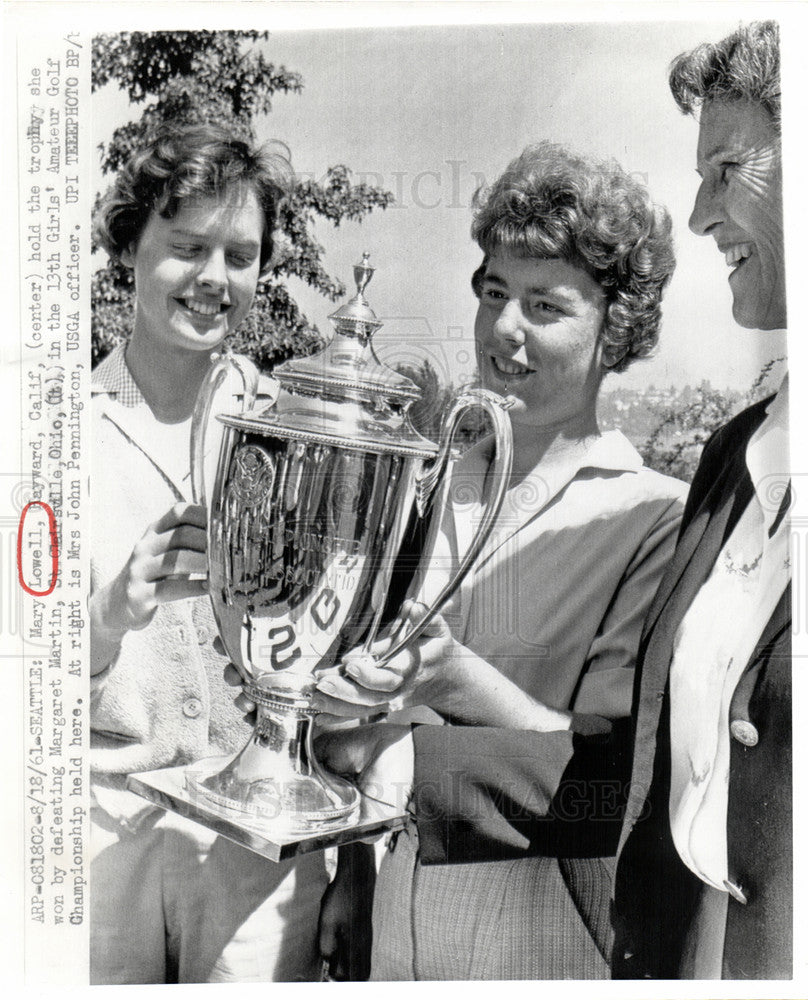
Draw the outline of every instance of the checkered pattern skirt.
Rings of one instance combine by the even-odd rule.
[[[584,859],[528,858],[485,863],[421,866],[417,861],[417,835],[413,828],[398,835],[381,864],[373,911],[374,936],[371,979],[375,981],[589,979],[609,978],[608,958],[611,946],[610,903],[614,859]]]

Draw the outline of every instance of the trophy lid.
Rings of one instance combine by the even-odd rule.
[[[276,401],[263,412],[221,419],[229,425],[289,438],[335,444],[357,450],[392,452],[432,457],[438,446],[413,430],[406,412],[412,402],[420,398],[422,392],[412,381],[379,361],[373,349],[372,336],[382,326],[363,294],[375,271],[369,264],[369,253],[364,253],[361,262],[353,267],[357,294],[328,317],[336,330],[325,349],[309,357],[289,360],[275,367],[272,373],[280,384],[281,391]]]

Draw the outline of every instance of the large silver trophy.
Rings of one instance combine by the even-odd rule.
[[[249,363],[224,357],[214,366],[200,392],[192,430],[192,472],[196,500],[208,508],[209,593],[223,644],[258,712],[255,728],[247,746],[228,763],[201,761],[185,771],[186,793],[204,812],[282,837],[306,836],[349,827],[357,821],[361,796],[354,786],[323,769],[313,751],[313,696],[318,670],[339,664],[344,654],[358,648],[369,653],[383,626],[395,636],[380,665],[417,639],[466,574],[486,540],[501,505],[511,467],[511,434],[505,399],[481,389],[462,391],[444,415],[438,446],[413,430],[407,411],[421,393],[411,381],[378,361],[370,339],[381,325],[363,295],[373,272],[366,253],[354,270],[357,294],[330,317],[336,331],[332,340],[318,355],[278,365],[273,373],[281,387],[276,402],[261,410],[253,409],[258,375]],[[428,565],[448,485],[454,432],[466,410],[482,406],[493,422],[496,444],[488,502],[475,542],[419,624],[397,622],[387,605],[393,576],[400,591],[402,573],[415,578],[419,570],[396,559],[406,540],[419,527],[426,540],[419,571]],[[213,491],[206,497],[203,470],[206,431],[215,392],[234,363],[245,382],[245,413],[217,418],[225,425]]]

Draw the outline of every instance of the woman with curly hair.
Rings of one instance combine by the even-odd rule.
[[[175,814],[166,813],[125,789],[126,774],[239,750],[251,731],[222,676],[227,660],[212,645],[217,632],[206,590],[206,511],[190,501],[190,425],[197,393],[215,352],[248,314],[260,275],[271,269],[278,210],[292,169],[286,159],[252,147],[220,126],[167,126],[132,156],[99,208],[95,234],[101,246],[133,271],[136,303],[132,339],[116,348],[93,372],[93,514],[92,591],[89,603],[92,647],[91,982],[103,984],[317,979],[320,967],[316,938],[318,910],[327,881],[322,854],[276,865]],[[237,409],[240,403],[227,393],[224,408]]]
[[[488,190],[477,193],[472,233],[485,256],[471,283],[479,301],[474,334],[482,386],[511,397],[514,463],[507,496],[491,540],[451,606],[410,653],[402,653],[382,670],[357,657],[319,681],[323,711],[346,715],[362,706],[430,706],[446,724],[403,728],[389,723],[327,736],[323,747],[332,766],[373,779],[401,763],[403,784],[414,781],[413,821],[391,846],[381,868],[374,907],[373,980],[608,978],[611,873],[630,758],[628,738],[635,656],[644,616],[675,543],[686,487],[649,469],[620,431],[601,432],[595,408],[604,376],[647,356],[657,342],[661,298],[674,267],[669,217],[620,166],[575,156],[560,147],[545,143],[526,149]],[[486,438],[460,459],[443,525],[443,564],[450,571],[478,525],[493,446]],[[424,582],[425,599],[443,575],[437,567]]]

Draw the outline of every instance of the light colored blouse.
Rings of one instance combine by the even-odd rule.
[[[491,538],[444,614],[454,637],[534,697],[551,706],[617,718],[630,714],[634,664],[644,617],[675,544],[687,489],[686,484],[646,468],[636,450],[618,430],[583,440],[560,460],[545,462],[508,493]],[[453,476],[438,546],[422,589],[426,599],[445,581],[478,528],[482,514],[480,495],[488,465],[489,443],[481,442],[460,459]]]

